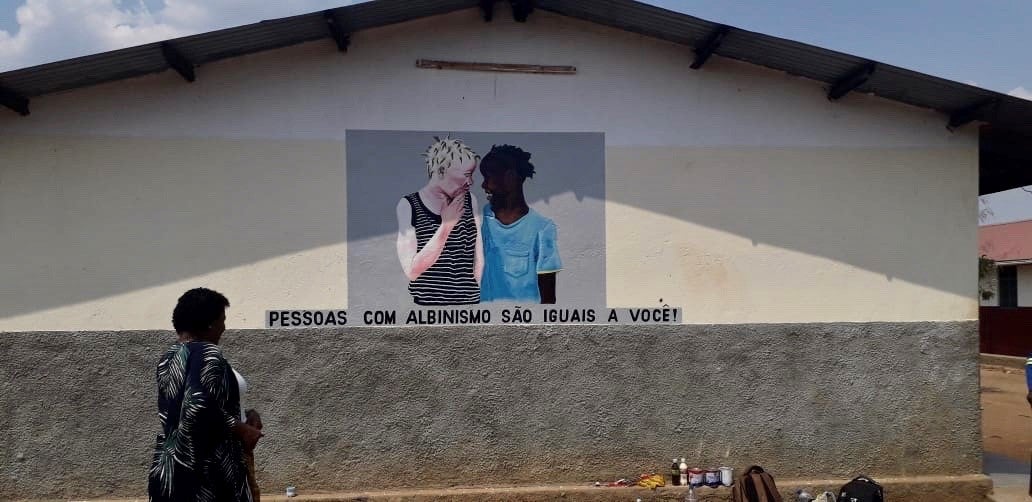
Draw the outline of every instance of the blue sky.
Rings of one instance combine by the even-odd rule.
[[[1032,41],[1032,0],[870,0],[863,2],[835,0],[648,0],[652,4],[721,23],[820,46],[1013,95],[1032,100],[1032,59],[1028,56]],[[278,17],[315,11],[356,2],[343,0],[0,0],[0,71],[8,70]],[[982,197],[992,212],[986,224],[1032,218],[1032,193],[1017,191]]]

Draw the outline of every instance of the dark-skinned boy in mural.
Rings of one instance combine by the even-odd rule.
[[[523,188],[524,183],[535,175],[535,166],[530,162],[531,154],[518,147],[510,145],[497,145],[480,161],[480,171],[484,179],[482,185],[489,201],[483,208],[482,228],[485,262],[479,298],[484,302],[505,301],[552,304],[556,303],[556,276],[562,267],[557,244],[557,228],[553,221],[529,207],[526,201]]]

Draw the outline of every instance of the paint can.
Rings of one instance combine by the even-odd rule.
[[[710,467],[705,472],[705,484],[710,487],[715,488],[721,485],[721,471],[714,467]]]
[[[732,486],[734,480],[733,473],[734,469],[730,467],[721,467],[719,468],[721,475],[721,484],[728,487]]]
[[[286,496],[289,497],[295,497],[297,494],[296,489],[297,488],[293,486],[289,486],[287,487],[286,488]]]
[[[689,485],[695,487],[702,486],[705,482],[705,471],[701,469],[697,468],[691,468],[688,472],[688,477]]]

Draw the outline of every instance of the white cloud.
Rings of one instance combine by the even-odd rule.
[[[1032,100],[1032,91],[1028,90],[1022,86],[1020,86],[1014,89],[1013,89],[1007,93],[1009,95],[1029,100]]]
[[[160,9],[150,10],[142,0],[27,0],[16,9],[17,30],[12,33],[0,30],[0,71],[4,71],[111,50],[275,18],[316,11],[353,3],[358,0],[293,0],[270,2],[263,0],[166,0]]]

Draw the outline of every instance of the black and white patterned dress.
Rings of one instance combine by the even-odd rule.
[[[231,430],[240,421],[239,393],[235,375],[217,345],[204,342],[175,343],[160,359],[156,370],[159,415],[162,431],[158,436],[148,480],[148,490],[151,501],[200,502],[210,501],[251,502],[252,496],[247,483],[247,472],[243,457],[243,445]]]
[[[467,305],[480,303],[480,287],[474,276],[476,247],[478,236],[472,208],[471,195],[466,193],[464,207],[461,217],[449,235],[443,250],[437,261],[417,278],[409,283],[408,289],[416,305]],[[405,196],[412,209],[411,224],[415,230],[417,239],[417,253],[421,251],[441,225],[441,217],[428,209],[416,192]]]

